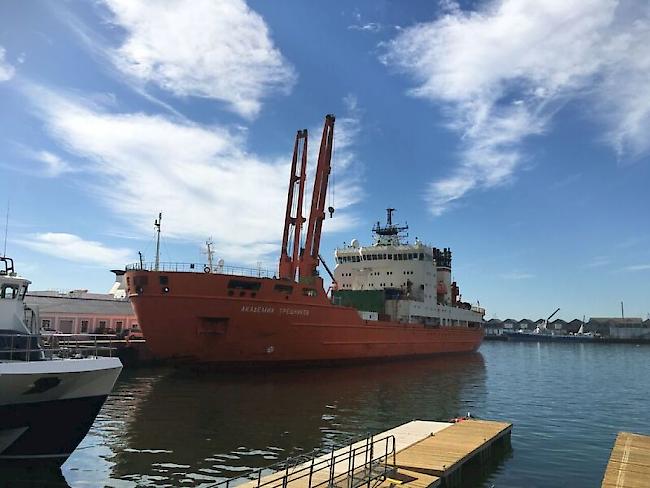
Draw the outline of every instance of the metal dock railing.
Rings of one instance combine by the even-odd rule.
[[[395,436],[371,436],[351,444],[343,449],[333,450],[328,454],[312,453],[288,459],[283,462],[255,470],[247,475],[222,481],[212,486],[220,488],[286,488],[290,485],[305,488],[329,487],[344,488],[358,488],[364,486],[370,487],[373,481],[386,479],[391,472],[395,457]]]

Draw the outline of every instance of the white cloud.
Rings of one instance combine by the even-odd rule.
[[[612,263],[611,258],[610,258],[606,256],[595,256],[590,262],[585,265],[586,268],[596,268],[606,266]]]
[[[14,67],[5,61],[5,49],[0,45],[0,82],[8,80],[12,78],[15,72]]]
[[[381,24],[374,22],[367,22],[369,23],[357,24],[352,24],[348,26],[348,30],[356,30],[364,32],[379,32],[382,28]]]
[[[172,0],[164,2],[147,2],[143,0],[103,0],[113,14],[112,21],[126,30],[126,37],[122,45],[113,52],[114,63],[127,74],[145,82],[152,82],[177,95],[205,97],[223,101],[234,111],[246,117],[254,117],[259,111],[264,97],[275,92],[288,93],[295,82],[295,71],[274,45],[267,25],[261,16],[249,8],[243,0]]]
[[[128,262],[134,260],[134,252],[124,248],[110,248],[99,242],[85,240],[75,234],[48,232],[33,235],[20,241],[21,244],[34,250],[57,258],[75,262],[106,267],[114,267],[121,268]]]
[[[634,265],[626,266],[624,269],[627,271],[645,271],[650,270],[650,264],[637,264],[639,265]]]
[[[559,0],[497,0],[485,4],[478,11],[462,11],[457,5],[447,6],[442,17],[432,22],[419,24],[405,29],[387,45],[382,61],[411,75],[417,83],[411,95],[442,103],[449,116],[449,127],[461,134],[462,145],[457,168],[448,176],[431,184],[429,199],[433,214],[443,213],[455,201],[471,190],[494,187],[510,180],[525,158],[521,146],[527,137],[544,133],[558,108],[570,99],[585,98],[606,126],[606,138],[620,157],[636,157],[650,149],[650,141],[646,136],[650,123],[650,50],[650,7],[623,0],[585,0],[578,2]]]
[[[36,90],[31,95],[39,104],[49,132],[71,153],[90,162],[86,167],[86,178],[96,173],[89,191],[144,236],[150,234],[154,217],[163,211],[163,236],[170,238],[179,238],[202,242],[207,236],[213,236],[219,257],[250,263],[277,251],[283,223],[292,142],[291,135],[287,135],[287,154],[275,158],[261,157],[246,151],[245,134],[219,126],[206,127],[141,113],[119,114],[108,113],[99,108],[65,98],[44,90]],[[337,219],[327,220],[325,228],[345,227],[353,221],[344,210]],[[342,191],[337,198],[339,209],[345,208],[356,195]]]
[[[55,154],[48,151],[41,151],[34,153],[33,157],[45,165],[43,175],[49,177],[57,177],[66,173],[73,172],[74,170],[68,163]]]

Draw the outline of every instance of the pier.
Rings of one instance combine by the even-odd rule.
[[[602,488],[636,488],[647,487],[650,479],[650,436],[643,435],[625,432],[620,432],[617,437],[606,470],[602,484]]]
[[[495,448],[509,446],[512,423],[467,419],[456,422],[441,422],[416,420],[356,442],[327,454],[305,459],[288,460],[271,468],[260,469],[245,479],[231,479],[221,482],[217,486],[228,488],[236,486],[240,488],[305,488],[319,487],[356,488],[362,487],[387,488],[399,486],[416,488],[449,487],[459,486],[462,482],[463,471],[471,465],[482,464],[491,457]]]

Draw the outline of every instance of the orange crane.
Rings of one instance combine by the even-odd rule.
[[[331,169],[331,161],[333,144],[335,115],[327,114],[325,120],[315,175],[309,219],[306,232],[305,247],[301,254],[299,266],[299,279],[303,282],[311,282],[317,274],[317,268],[319,261],[319,248],[323,221],[325,217],[325,209],[328,180]],[[328,210],[331,217],[335,209],[329,206]]]
[[[283,235],[279,267],[279,278],[295,281],[300,251],[300,237],[302,225],[305,220],[302,215],[304,188],[306,177],[308,130],[304,129],[297,132],[293,154]],[[296,166],[300,158],[300,168]],[[292,213],[295,208],[295,215]]]

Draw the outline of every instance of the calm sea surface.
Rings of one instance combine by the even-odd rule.
[[[37,486],[106,486],[124,487],[147,486],[206,487],[221,479],[316,448],[327,449],[357,435],[384,430],[412,419],[446,419],[469,412],[478,417],[513,422],[512,451],[501,458],[482,478],[468,486],[493,487],[599,487],[617,431],[624,430],[650,434],[650,346],[599,344],[550,344],[486,342],[476,354],[379,365],[269,372],[200,374],[166,369],[125,370],[86,439],[63,467],[61,473],[42,475]]]

